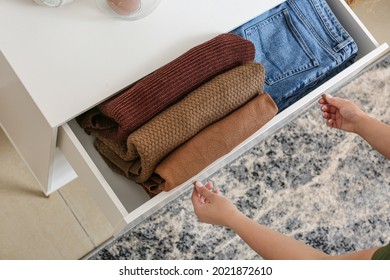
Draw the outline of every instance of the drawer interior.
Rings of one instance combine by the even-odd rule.
[[[130,212],[145,203],[150,198],[147,194],[142,188],[141,186],[126,178],[118,174],[111,170],[95,148],[93,144],[94,138],[86,134],[82,128],[78,124],[74,119],[68,123],[70,127],[78,139],[97,167],[109,184],[113,189],[115,193],[122,202],[124,207]]]
[[[359,50],[357,60],[362,57],[366,55],[373,50],[379,45],[375,38],[371,34],[360,20],[347,4],[342,0],[336,1],[326,0],[331,9],[342,25],[352,37],[358,45]]]
[[[195,179],[203,180],[223,166],[236,158],[244,152],[304,111],[310,105],[317,100],[324,91],[331,91],[345,83],[377,58],[381,56],[389,47],[385,44],[380,46],[344,2],[345,1],[327,1],[345,28],[354,39],[359,47],[359,53],[355,63],[325,83],[315,89],[310,93],[295,103],[279,114],[261,129],[227,155],[216,161],[201,172]],[[190,183],[194,177],[170,192],[164,192],[151,199],[141,186],[116,173],[110,169],[95,148],[93,144],[94,139],[85,133],[75,120],[72,120],[67,123],[82,146],[101,174],[113,191],[118,200],[132,217],[124,217],[125,222],[128,226],[135,220],[150,213],[158,208],[163,204],[173,199],[185,189],[191,188]]]

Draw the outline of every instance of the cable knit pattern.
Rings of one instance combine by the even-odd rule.
[[[125,167],[124,174],[131,179],[139,183],[147,180],[153,172],[156,166],[167,154],[192,137],[198,132],[207,126],[221,119],[261,93],[264,85],[264,69],[262,65],[254,62],[250,62],[241,66],[236,67],[216,77],[195,90],[180,101],[163,111],[141,127],[129,135],[125,145],[114,141],[95,132],[98,139],[96,145],[101,154],[119,168]]]
[[[192,91],[212,78],[228,70],[245,63],[254,60],[255,51],[254,46],[251,42],[235,34],[222,34],[204,43],[193,48],[169,63],[165,65],[136,83],[131,87],[123,92],[98,106],[100,114],[86,114],[77,119],[81,123],[88,133],[94,130],[103,130],[107,137],[118,141],[126,139],[131,132],[138,128],[157,114],[169,106],[175,103]]]

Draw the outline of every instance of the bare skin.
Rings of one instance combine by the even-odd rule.
[[[303,259],[307,260],[312,259],[322,260],[351,259],[356,259],[365,260],[371,259],[373,254],[379,247],[372,248],[351,253],[332,256],[327,254],[299,241],[275,231],[248,218],[239,211],[232,202],[220,194],[220,191],[216,188],[214,189],[212,183],[208,181],[204,186],[199,182],[195,182],[192,197],[192,201],[195,213],[201,222],[223,226],[230,228],[236,232],[252,249],[265,259]],[[390,147],[389,143],[390,135],[390,126],[369,116],[351,101],[326,95],[319,100],[323,114],[328,126],[346,131],[355,133],[359,135],[386,157],[390,160]]]
[[[322,106],[323,116],[327,121],[327,125],[330,127],[340,129],[348,132],[352,132],[357,134],[365,140],[375,149],[388,159],[390,159],[390,147],[389,143],[390,135],[390,126],[366,114],[357,106],[351,101],[327,95],[326,101],[323,97],[318,101]]]

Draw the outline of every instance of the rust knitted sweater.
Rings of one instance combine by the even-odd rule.
[[[81,126],[85,128],[88,133],[94,130],[102,130],[106,137],[118,141],[125,140],[131,132],[138,128],[157,114],[169,106],[173,104],[198,87],[212,78],[234,67],[250,61],[254,60],[255,51],[254,46],[251,42],[237,35],[228,33],[229,34],[222,34],[210,40],[191,49],[174,60],[153,72],[127,89],[83,115],[77,119]]]

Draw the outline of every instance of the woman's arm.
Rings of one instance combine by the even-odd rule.
[[[270,259],[287,260],[291,259],[296,260],[343,260],[369,260],[378,248],[372,248],[351,253],[333,256],[326,254],[304,243],[282,234],[257,223],[240,213],[239,216],[232,219],[232,223],[229,227],[233,230],[255,251],[265,259]]]
[[[390,159],[390,126],[378,120],[367,115],[364,115],[361,119],[356,129],[356,133],[364,139],[375,149],[383,155],[388,159]]]
[[[377,248],[374,248],[353,253],[336,256],[331,256],[320,251],[304,243],[275,231],[250,219],[238,211],[238,210],[230,201],[220,194],[218,190],[211,191],[212,187],[212,183],[208,182],[204,187],[199,183],[196,184],[192,194],[192,201],[195,213],[201,222],[219,225],[228,227],[235,231],[253,250],[265,259],[296,259],[294,260],[303,259],[307,260],[312,259],[370,259]]]

